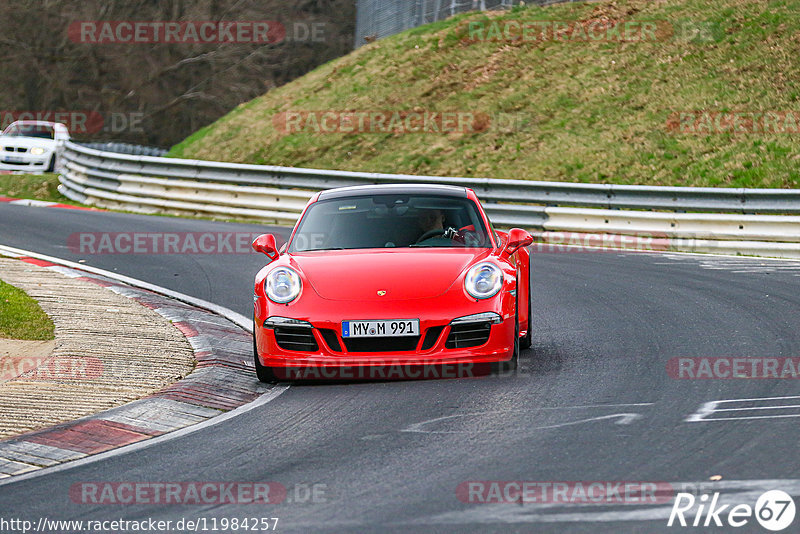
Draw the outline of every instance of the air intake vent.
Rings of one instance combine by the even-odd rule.
[[[313,335],[311,328],[306,327],[276,326],[274,330],[277,343],[280,348],[286,350],[306,352],[316,352],[319,348],[317,342]]]
[[[444,328],[442,325],[437,327],[432,327],[427,330],[421,349],[422,351],[429,350],[436,344],[440,335]]]
[[[488,341],[491,330],[491,323],[487,321],[482,322],[468,323],[452,325],[445,347],[449,349],[464,348],[480,346]]]
[[[319,329],[320,332],[323,338],[330,349],[335,352],[343,352],[337,335],[335,331],[330,329]]]

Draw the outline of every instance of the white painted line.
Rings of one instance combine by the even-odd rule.
[[[800,263],[797,259],[754,255],[750,256],[735,255],[706,252],[685,252],[670,250],[665,251],[646,249],[627,249],[604,246],[581,245],[577,245],[558,243],[537,242],[530,246],[535,247],[539,245],[564,248],[592,249],[623,252],[617,256],[623,257],[634,255],[659,255],[664,257],[677,256],[687,256],[700,259],[704,258],[708,258],[712,261],[718,259],[730,259],[737,260],[744,262],[750,259],[753,261],[775,261],[789,263]],[[538,251],[540,253],[544,254],[556,252]],[[534,255],[537,251],[534,250],[530,252]],[[612,235],[622,235],[620,234],[609,234]]]
[[[719,412],[744,411],[758,409],[772,409],[795,408],[799,406],[779,404],[757,407],[746,406],[735,408],[726,408],[718,409],[719,405],[741,402],[750,402],[754,403],[758,402],[788,400],[800,399],[800,396],[780,396],[778,397],[767,397],[743,399],[731,399],[712,401],[704,403],[697,411],[683,421],[688,422],[724,421],[737,420],[768,419],[774,419],[794,417],[800,417],[800,414],[794,414],[763,416],[753,416],[735,417],[717,418],[711,419],[706,417]]]
[[[800,395],[793,396],[788,396],[766,397],[754,398],[734,399],[722,400],[714,401],[712,402],[719,403],[748,402],[768,401],[777,400],[800,399]]]
[[[53,271],[58,272],[63,275],[70,278],[76,278],[82,275],[73,269],[65,267],[59,266],[51,266],[47,268]]]
[[[623,425],[627,425],[642,417],[640,414],[632,413],[622,413],[582,419],[568,422],[549,425],[526,427],[527,430],[543,430],[559,428],[598,421],[614,419],[620,419],[614,424]],[[463,415],[457,415],[453,416],[447,416],[418,423],[414,423],[400,432],[414,433],[435,434],[467,434],[478,433],[505,432],[505,429],[490,430],[484,429],[459,431],[431,430],[426,430],[421,427],[426,425],[462,416]],[[465,415],[478,415],[476,414],[462,414]],[[508,413],[506,412],[495,412],[498,413]]]
[[[737,274],[748,273],[771,273],[776,272],[774,268],[754,268],[749,269],[745,270],[729,270],[728,272]]]
[[[10,201],[9,204],[30,206],[37,207],[49,207],[57,204],[56,202],[36,200],[34,199],[19,199]]]
[[[134,443],[101,453],[93,455],[29,473],[0,480],[0,486],[7,485],[37,477],[67,470],[99,461],[130,453],[191,434],[216,425],[260,407],[273,400],[289,389],[289,385],[280,385],[274,387],[253,401],[230,411],[197,424],[185,427],[179,430]]]
[[[705,422],[716,421],[750,420],[765,419],[795,418],[800,417],[800,414],[787,414],[785,415],[759,416],[732,417],[716,418],[705,418],[699,421]],[[692,422],[698,422],[697,420]]]
[[[505,430],[500,428],[496,429],[454,430],[427,430],[426,426],[446,421],[467,417],[506,414],[517,412],[522,413],[530,413],[520,410],[497,410],[499,411],[476,412],[449,415],[430,419],[410,425],[399,431],[409,433],[440,434],[464,434],[477,433],[504,432]],[[642,417],[639,413],[616,413],[607,415],[585,418],[579,420],[533,427],[527,427],[528,430],[541,430],[558,428],[602,420],[619,419],[615,424],[626,425]],[[636,403],[638,404],[624,405],[618,404],[577,406],[536,408],[532,411],[540,411],[588,409],[605,408],[624,406],[649,406],[653,403]]]
[[[779,409],[796,408],[800,408],[800,405],[781,405],[779,406],[770,406],[750,407],[734,408],[716,409],[715,412],[743,411],[750,410],[766,410]]]
[[[702,257],[717,258],[736,259],[734,260],[744,261],[749,258],[755,261],[770,261],[785,262],[789,263],[794,262],[800,263],[796,260],[789,258],[777,258],[766,256],[747,256],[712,253],[691,252],[669,251],[660,252],[658,251],[647,251],[647,253],[661,254],[666,257],[673,255],[682,256]]]

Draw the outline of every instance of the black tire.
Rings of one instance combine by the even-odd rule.
[[[258,355],[258,352],[255,335],[255,322],[254,324],[253,343],[254,361],[256,374],[259,381],[266,383],[276,383],[278,380],[272,367],[263,366],[260,362]]]
[[[518,326],[515,333],[514,351],[512,357],[509,361],[497,362],[492,363],[492,374],[508,374],[513,373],[517,370],[519,361],[520,345],[518,331]]]
[[[527,306],[528,306],[527,333],[520,341],[520,349],[524,350],[529,349],[532,345],[532,304],[530,292],[531,285],[530,282],[532,274],[530,267],[530,256],[528,259],[528,286],[529,290]]]
[[[53,172],[55,167],[55,155],[51,156],[46,172]]]

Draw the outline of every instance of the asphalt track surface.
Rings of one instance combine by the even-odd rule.
[[[295,385],[266,405],[202,431],[93,463],[0,487],[0,516],[37,521],[40,517],[84,520],[279,517],[278,532],[667,532],[686,529],[665,526],[672,501],[660,505],[610,504],[484,504],[459,501],[455,488],[466,481],[643,481],[706,484],[711,476],[722,476],[723,493],[743,491],[757,480],[770,489],[785,489],[800,505],[799,419],[774,415],[800,415],[796,407],[724,413],[729,421],[686,421],[708,401],[800,396],[797,380],[675,380],[665,371],[668,359],[678,357],[800,356],[800,270],[787,263],[630,253],[539,253],[533,258],[534,345],[521,355],[521,372],[515,376],[474,379]],[[67,237],[75,232],[271,231],[269,227],[113,213],[0,205],[0,243],[115,271],[250,314],[252,278],[264,262],[259,255],[80,255],[67,248]],[[277,505],[98,505],[73,503],[68,493],[73,483],[88,482],[172,482],[177,481],[278,482],[289,488],[289,500]],[[798,405],[792,399],[729,403],[727,407]],[[304,503],[304,484],[324,484],[324,498]],[[738,532],[767,532],[752,521]]]

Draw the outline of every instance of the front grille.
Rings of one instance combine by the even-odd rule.
[[[4,150],[8,152],[12,152],[14,151],[14,147],[11,147],[8,146],[4,147]]]
[[[480,346],[488,341],[491,330],[491,323],[487,321],[482,322],[478,322],[452,325],[445,347],[449,349],[464,348]]]
[[[280,348],[286,350],[307,352],[311,351],[315,352],[319,348],[311,328],[306,327],[286,326],[276,326],[274,330],[277,343]]]
[[[28,149],[25,147],[17,147],[16,151],[19,152],[26,153]]]
[[[367,352],[374,353],[398,351],[411,351],[415,350],[419,342],[420,336],[406,336],[404,337],[388,337],[366,338],[344,338],[343,341],[348,352],[355,353],[362,353]]]
[[[330,329],[319,329],[320,332],[323,338],[330,349],[335,352],[341,352],[342,350],[338,337],[335,331]]]

